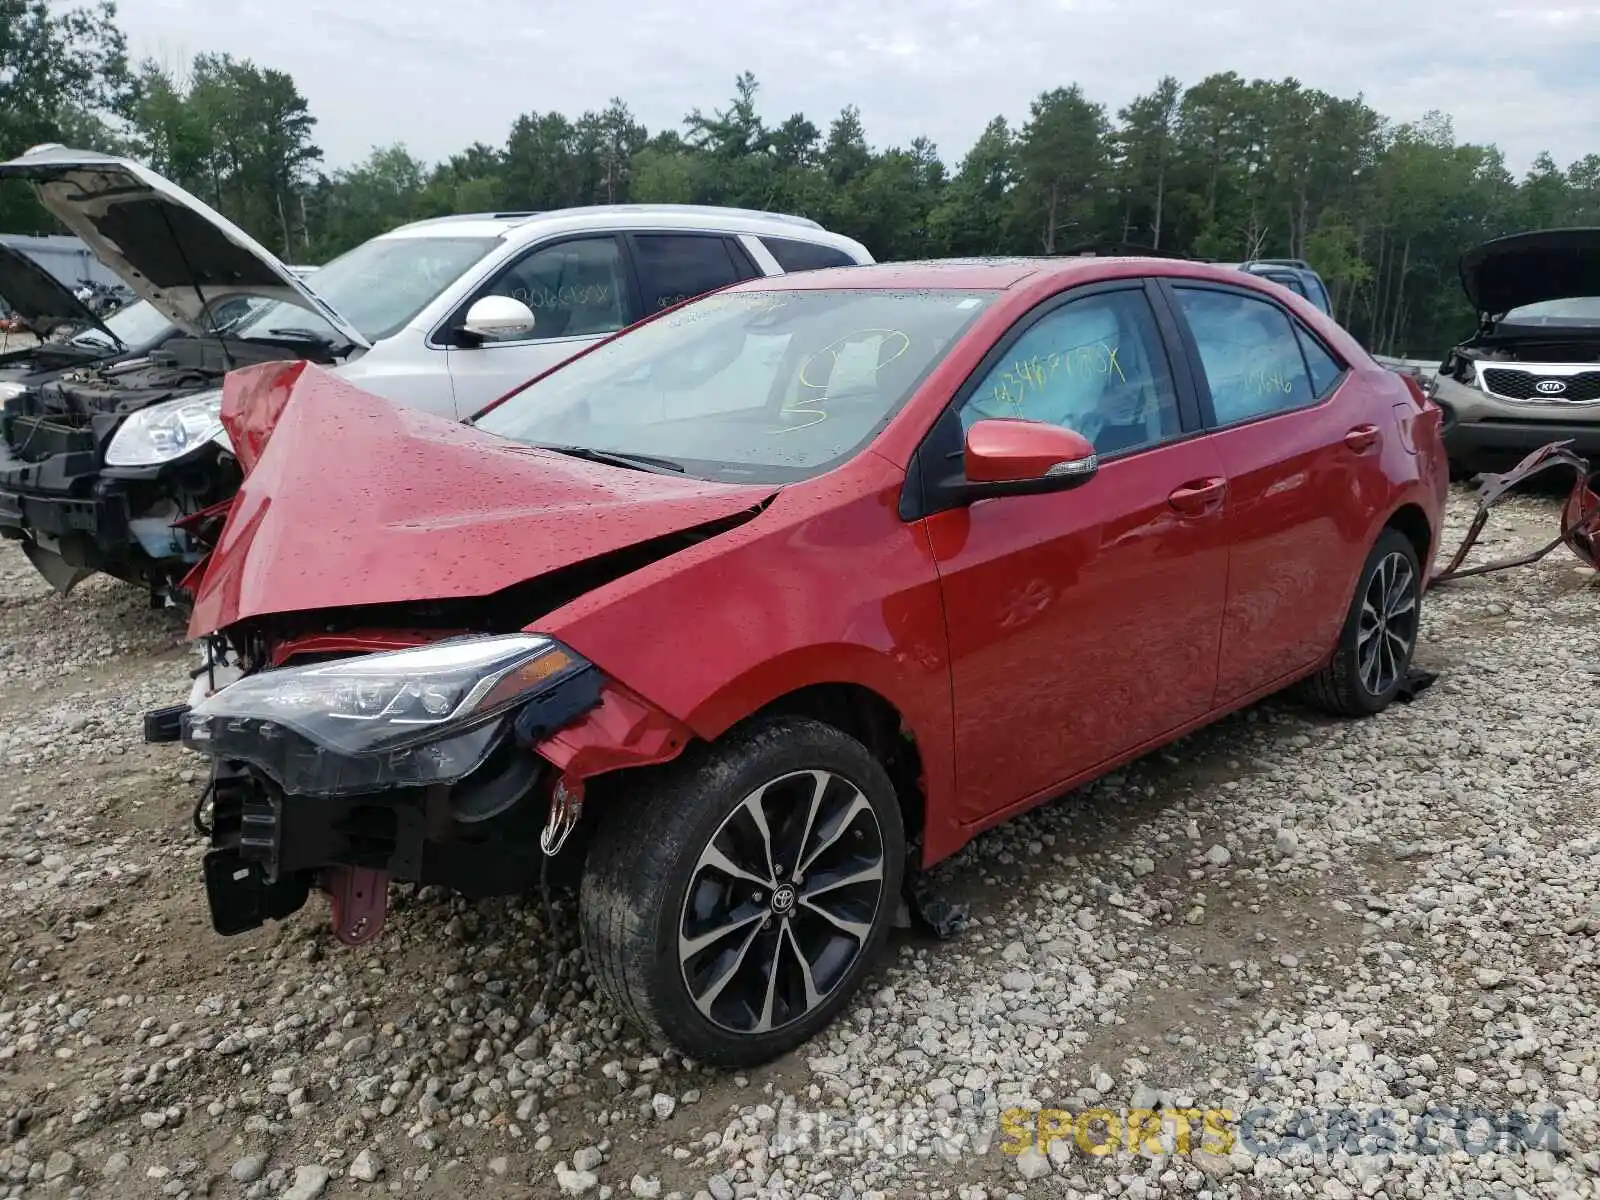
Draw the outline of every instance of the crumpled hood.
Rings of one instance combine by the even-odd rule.
[[[190,637],[199,637],[241,621],[273,614],[375,604],[483,597],[559,568],[734,515],[760,504],[773,490],[766,486],[730,485],[615,468],[526,447],[448,420],[395,406],[310,363],[268,363],[230,373],[225,383],[222,418],[247,474],[212,553],[195,583]]]
[[[113,345],[117,342],[93,311],[70,289],[26,254],[8,245],[0,244],[0,300],[40,339],[47,338],[63,327],[97,328],[111,336]]]
[[[1458,269],[1466,295],[1480,315],[1498,316],[1514,308],[1542,301],[1600,295],[1600,228],[1573,228],[1536,231],[1499,238],[1482,244],[1462,256]]]

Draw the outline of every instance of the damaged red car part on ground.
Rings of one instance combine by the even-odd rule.
[[[865,975],[913,879],[988,827],[1291,684],[1336,714],[1373,715],[1403,689],[1448,485],[1437,407],[1302,299],[1233,271],[1170,259],[1080,259],[904,264],[821,271],[733,287],[645,320],[537,379],[463,425],[396,408],[308,365],[259,367],[230,376],[223,414],[248,473],[192,586],[192,634],[211,648],[211,670],[190,704],[148,718],[152,739],[181,739],[213,760],[206,886],[218,931],[236,933],[295,912],[315,886],[333,895],[338,936],[356,944],[376,935],[389,879],[446,885],[468,895],[513,894],[559,874],[579,880],[581,931],[602,991],[643,1030],[708,1063],[758,1063],[798,1044],[833,1019]]]

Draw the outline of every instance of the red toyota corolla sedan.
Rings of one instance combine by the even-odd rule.
[[[461,425],[390,406],[305,363],[259,367],[230,376],[223,416],[246,476],[209,558],[191,578],[194,635],[210,646],[212,669],[189,704],[150,719],[149,737],[182,739],[214,760],[206,881],[215,928],[232,934],[296,911],[314,886],[330,893],[337,935],[357,945],[381,928],[389,879],[441,884],[472,896],[516,893],[580,870],[582,932],[601,988],[641,1028],[710,1063],[756,1064],[801,1043],[845,1006],[885,937],[908,874],[950,855],[981,830],[1260,697],[1300,682],[1321,706],[1352,717],[1379,713],[1397,693],[1411,660],[1448,482],[1437,408],[1303,300],[1238,272],[1175,260],[1085,259],[886,264],[761,279],[679,306],[602,343]]]

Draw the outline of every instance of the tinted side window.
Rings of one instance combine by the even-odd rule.
[[[1294,329],[1286,313],[1267,301],[1232,292],[1176,287],[1173,292],[1195,338],[1210,391],[1216,423],[1226,425],[1309,405],[1316,399]]]
[[[761,242],[767,248],[784,272],[789,273],[826,268],[857,265],[850,256],[835,248],[802,241],[771,237],[761,237]]]
[[[507,267],[480,295],[506,295],[526,303],[536,316],[532,340],[580,336],[596,336],[612,332],[627,324],[626,286],[622,256],[615,237],[607,236],[569,240],[535,249]]]
[[[648,315],[735,282],[744,277],[724,238],[714,235],[644,234],[633,238],[633,248],[640,281],[644,313]]]
[[[1321,344],[1318,340],[1297,324],[1296,330],[1306,362],[1313,394],[1319,399],[1331,391],[1342,375],[1344,369]]]
[[[1158,443],[1181,434],[1177,396],[1153,314],[1142,291],[1125,290],[1084,297],[1047,313],[1024,332],[961,408],[963,429],[984,418],[1009,417],[1044,421],[1075,430],[1090,440],[1100,454],[1113,454]]]

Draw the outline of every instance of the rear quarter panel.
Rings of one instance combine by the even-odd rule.
[[[1399,374],[1376,365],[1355,370],[1343,387],[1354,388],[1357,406],[1351,409],[1381,430],[1381,477],[1373,482],[1380,489],[1356,506],[1356,518],[1364,522],[1363,545],[1369,549],[1383,528],[1403,508],[1414,506],[1425,515],[1429,533],[1428,547],[1419,554],[1425,582],[1439,548],[1448,488],[1448,467],[1440,433],[1440,411],[1418,396]],[[1348,583],[1352,590],[1366,555],[1364,551]]]

